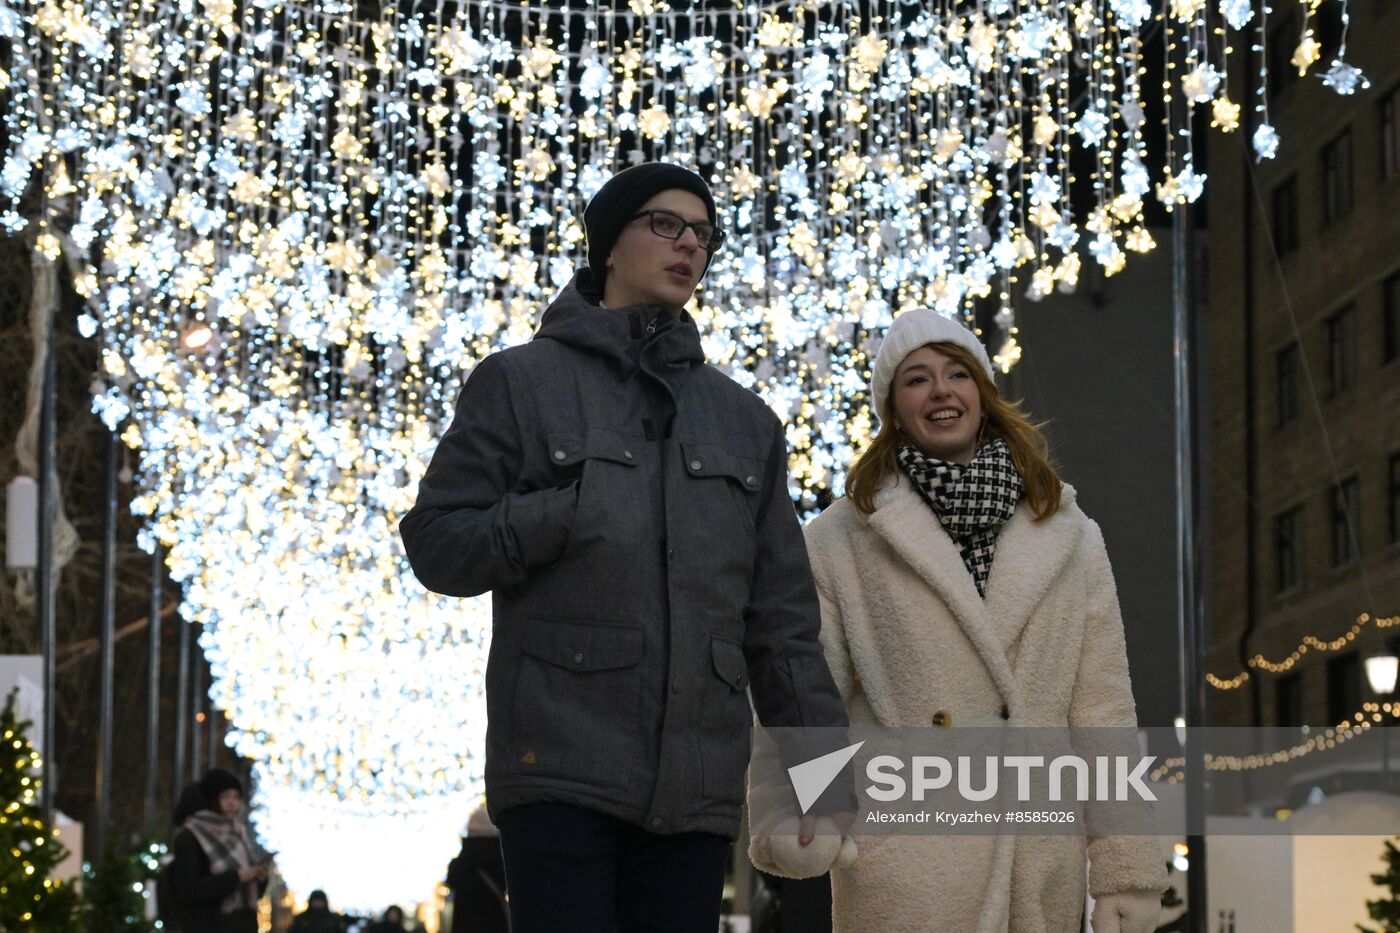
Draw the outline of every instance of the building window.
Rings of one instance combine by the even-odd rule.
[[[1389,540],[1391,544],[1400,543],[1400,453],[1392,455],[1389,461]]]
[[[1400,273],[1385,279],[1383,286],[1382,363],[1389,363],[1400,357]]]
[[[1352,156],[1351,131],[1346,130],[1322,149],[1323,214],[1325,223],[1332,223],[1347,215],[1351,210],[1353,203]]]
[[[1327,695],[1328,725],[1334,725],[1352,718],[1360,709],[1362,700],[1361,681],[1361,662],[1358,654],[1354,652],[1349,654],[1329,659],[1327,666]]]
[[[1290,592],[1300,587],[1302,583],[1303,557],[1303,528],[1301,507],[1296,507],[1276,516],[1274,523],[1274,542],[1276,577],[1276,591],[1281,594]]]
[[[1297,727],[1303,725],[1302,706],[1302,688],[1301,671],[1279,676],[1276,682],[1275,703],[1275,725],[1281,727]]]
[[[1360,531],[1359,484],[1357,477],[1351,477],[1332,488],[1330,513],[1331,561],[1333,567],[1341,567],[1358,560]]]
[[[1356,356],[1354,307],[1348,306],[1332,316],[1326,323],[1328,359],[1329,397],[1335,397],[1351,389],[1355,382]]]
[[[1278,424],[1281,426],[1297,418],[1300,412],[1300,362],[1298,345],[1294,342],[1276,354],[1276,375]]]
[[[1275,188],[1272,197],[1272,235],[1276,252],[1280,256],[1287,255],[1298,248],[1297,184],[1296,176],[1292,176]]]
[[[1380,107],[1381,175],[1384,180],[1400,175],[1400,88],[1396,88],[1383,98]]]
[[[1294,84],[1298,78],[1297,71],[1290,61],[1300,38],[1294,19],[1291,15],[1285,15],[1269,32],[1267,42],[1268,48],[1267,53],[1269,74],[1268,79],[1268,93],[1270,97],[1276,97]]]

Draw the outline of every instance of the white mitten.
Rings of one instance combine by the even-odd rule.
[[[1123,891],[1105,895],[1095,900],[1091,921],[1093,933],[1154,933],[1161,910],[1161,895],[1151,891]]]
[[[847,867],[855,861],[858,851],[854,839],[840,834],[830,817],[819,817],[812,841],[806,846],[802,846],[796,833],[787,833],[765,837],[762,842],[756,837],[750,851],[767,849],[769,867],[764,868],[781,877],[800,879],[816,877],[826,873],[834,866]]]

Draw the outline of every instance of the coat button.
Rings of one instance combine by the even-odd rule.
[[[692,471],[699,471],[702,467],[702,462],[698,460],[692,460],[689,465]]]
[[[1000,711],[1002,720],[1010,720],[1010,714],[1009,707],[1005,704],[1003,704]]]
[[[934,713],[931,718],[931,724],[936,727],[943,728],[948,728],[951,724],[951,716],[948,712],[941,710]]]
[[[659,828],[662,824],[663,820],[659,817],[652,817],[649,822],[651,827],[655,828]]]
[[[582,664],[584,661],[584,654],[581,652],[575,652],[572,659],[574,664]]]
[[[748,476],[745,480],[745,484],[751,488],[757,486],[757,481],[756,477],[752,476]]]
[[[533,750],[529,750],[520,759],[523,764],[529,765],[533,765],[537,763],[536,755]]]
[[[624,450],[623,453],[624,458],[630,461],[633,459],[633,453],[629,450]]]
[[[565,451],[561,450],[556,450],[553,454],[554,459],[558,461],[562,461],[565,459],[566,455]]]

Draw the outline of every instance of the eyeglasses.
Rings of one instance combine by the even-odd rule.
[[[654,209],[639,212],[628,221],[644,217],[649,219],[651,231],[658,236],[671,240],[678,240],[687,228],[693,229],[700,245],[709,252],[716,252],[722,245],[725,239],[725,232],[709,222],[688,222],[680,216],[668,210]]]

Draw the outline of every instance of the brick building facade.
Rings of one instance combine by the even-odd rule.
[[[1319,23],[1324,55],[1306,79],[1285,67],[1301,29],[1297,18],[1281,17],[1267,30],[1271,118],[1283,140],[1276,159],[1256,163],[1246,152],[1253,124],[1229,136],[1212,136],[1209,175],[1209,301],[1204,323],[1210,344],[1207,500],[1211,529],[1206,552],[1210,636],[1206,669],[1223,678],[1239,673],[1256,653],[1277,662],[1310,635],[1326,641],[1344,635],[1363,612],[1375,618],[1400,616],[1400,45],[1400,3],[1352,2],[1348,59],[1363,68],[1372,87],[1345,98],[1321,83],[1339,24]],[[1339,651],[1307,650],[1287,672],[1256,671],[1238,690],[1210,690],[1211,722],[1221,725],[1331,725],[1375,698],[1365,680],[1363,658],[1396,643],[1400,626],[1384,630],[1371,622]],[[1255,97],[1236,74],[1231,96],[1249,108]]]

